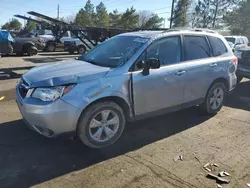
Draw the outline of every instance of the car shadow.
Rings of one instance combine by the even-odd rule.
[[[23,74],[23,70],[24,72],[34,67],[35,66],[25,66],[27,67],[22,67],[6,68],[1,68],[0,71],[0,80],[16,79],[21,77]],[[21,73],[19,72],[22,71]]]
[[[246,81],[238,83],[237,86],[232,92],[229,96],[225,105],[232,108],[242,109],[245,110],[250,111],[250,81],[248,80]]]
[[[198,125],[203,122],[209,119],[211,117],[201,115],[199,109],[197,107],[184,110],[178,112],[165,115],[128,124],[122,136],[115,144],[103,149],[91,149],[85,146],[77,140],[70,140],[65,138],[47,139],[29,130],[21,120],[13,121],[0,124],[0,183],[1,187],[29,187],[52,179],[77,170],[81,170],[92,165],[140,148],[144,146],[178,133]]]

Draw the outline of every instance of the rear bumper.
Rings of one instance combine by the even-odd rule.
[[[242,77],[249,78],[250,80],[250,70],[245,71],[241,70],[238,69],[236,73],[237,77],[240,76],[238,77]],[[248,73],[248,71],[249,71],[249,72]]]

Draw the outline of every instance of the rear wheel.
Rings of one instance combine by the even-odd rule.
[[[92,148],[102,148],[110,145],[114,143],[121,135],[124,129],[125,125],[125,116],[123,111],[121,107],[117,104],[113,102],[101,102],[92,105],[83,113],[81,117],[78,125],[77,132],[79,139],[86,145]]]
[[[46,49],[48,52],[54,52],[56,47],[54,43],[52,42],[51,42],[47,44]]]
[[[221,82],[216,82],[210,87],[208,91],[204,102],[201,106],[206,113],[213,115],[217,113],[222,107],[227,94],[227,90],[225,84]]]
[[[27,55],[28,54],[30,56],[36,55],[38,52],[37,48],[34,46],[30,46],[28,49]]]

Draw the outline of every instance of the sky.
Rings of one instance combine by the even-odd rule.
[[[35,11],[48,16],[53,17],[57,17],[57,8],[59,3],[60,11],[60,17],[65,17],[76,14],[79,10],[79,9],[84,7],[87,0],[0,0],[0,26],[7,22],[9,19],[13,18],[15,14],[24,15],[30,17],[27,13],[29,11]],[[168,19],[170,16],[171,8],[171,4],[172,0],[102,0],[105,5],[109,13],[116,9],[120,12],[124,12],[128,8],[132,6],[138,11],[147,10],[156,13],[161,17],[165,18],[165,27],[169,27],[169,23]],[[100,0],[92,0],[92,3],[96,6],[102,1]],[[20,19],[19,20],[23,25],[25,20]]]

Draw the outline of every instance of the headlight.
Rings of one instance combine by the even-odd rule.
[[[236,50],[235,52],[235,56],[239,59],[241,59],[242,52]]]
[[[39,99],[43,101],[54,101],[56,100],[71,90],[74,86],[75,85],[71,85],[67,86],[59,86],[55,87],[41,88],[36,88],[34,92],[32,93],[32,97],[35,98]]]

